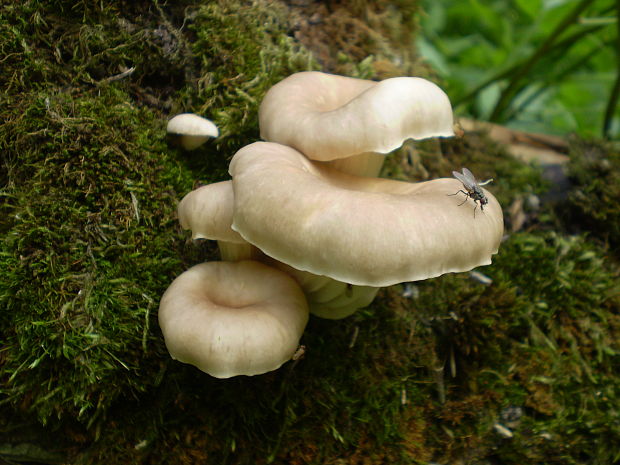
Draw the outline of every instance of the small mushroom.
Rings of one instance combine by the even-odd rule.
[[[303,293],[295,281],[284,273],[261,263],[248,260],[236,262],[207,262],[192,267],[174,280],[162,297],[159,309],[159,321],[168,351],[174,359],[190,364],[217,378],[227,378],[240,375],[255,375],[275,370],[292,357],[299,345],[299,341],[308,320],[308,307]]]
[[[186,194],[179,204],[177,210],[179,221],[183,229],[192,230],[192,239],[210,239],[236,243],[247,243],[241,236],[229,227],[232,223],[233,193],[231,181],[223,181],[202,186]]]
[[[378,287],[356,286],[334,280],[328,277],[301,271],[264,255],[259,249],[246,241],[235,231],[231,229],[233,213],[234,196],[231,181],[225,181],[199,187],[186,195],[178,205],[178,215],[181,226],[192,231],[192,238],[217,240],[222,260],[234,261],[246,259],[254,259],[285,272],[296,280],[306,295],[311,312],[323,318],[334,319],[343,318],[370,304],[378,291]]]
[[[183,229],[188,229],[192,231],[192,239],[204,239],[217,240],[222,260],[235,261],[246,259],[254,259],[261,254],[259,250],[247,242],[236,232],[231,229],[232,220],[233,194],[231,181],[223,181],[202,186],[190,192],[182,199],[177,208],[178,218]]]
[[[179,222],[183,229],[190,230],[192,234],[192,239],[200,239],[217,240],[221,259],[227,261],[235,261],[260,258],[264,256],[260,250],[245,240],[235,231],[231,229],[232,221],[234,197],[231,180],[201,186],[187,193],[179,203],[177,210]]]
[[[406,139],[418,139],[453,136],[453,116],[451,104],[446,94],[434,83],[418,77],[397,77],[378,82],[334,75],[318,72],[301,72],[289,76],[272,87],[266,94],[259,108],[259,122],[261,137],[267,141],[280,143],[294,148],[312,160],[328,162],[332,166],[351,175],[377,176],[386,154],[401,146]]]
[[[176,116],[169,120],[167,126],[167,132],[169,136],[174,142],[179,144],[184,150],[193,150],[199,147],[211,137],[215,138],[219,136],[219,130],[212,121],[192,113],[183,113]]]
[[[503,218],[501,208],[494,196],[484,189],[488,202],[483,212],[474,218],[470,199],[463,205],[451,195],[463,187],[455,178],[444,178],[417,183],[353,176],[311,161],[291,147],[265,142],[257,142],[241,149],[233,157],[229,170],[233,180],[234,201],[232,229],[269,256],[296,269],[330,277],[338,281],[364,286],[382,287],[402,282],[426,279],[450,272],[460,272],[491,263],[491,256],[497,252],[503,233]]]

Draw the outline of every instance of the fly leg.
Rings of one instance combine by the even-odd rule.
[[[467,200],[470,196],[470,194],[469,193],[462,190],[460,190],[453,194],[446,194],[449,196],[453,196],[459,194],[457,193],[462,193],[466,196],[464,201],[460,204],[457,206],[463,205]]]
[[[461,204],[457,205],[459,206],[463,205],[468,199],[470,197],[469,194],[465,194],[466,196],[464,200]]]

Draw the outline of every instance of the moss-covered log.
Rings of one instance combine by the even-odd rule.
[[[413,46],[417,1],[295,1],[113,2],[28,0],[0,5],[0,365],[0,458],[45,463],[289,463],[549,463],[611,463],[620,458],[620,384],[616,369],[620,360],[620,307],[617,258],[596,240],[617,240],[613,172],[604,165],[575,162],[576,188],[569,197],[587,219],[577,229],[548,204],[539,208],[537,201],[547,187],[538,168],[518,162],[482,134],[471,133],[453,140],[407,146],[392,156],[382,175],[411,181],[447,175],[465,165],[484,178],[496,178],[490,187],[505,208],[509,233],[493,265],[484,269],[487,285],[462,274],[384,289],[370,308],[342,321],[311,319],[302,342],[307,348],[306,357],[267,375],[218,380],[169,358],[155,317],[160,297],[173,278],[197,261],[216,258],[214,246],[192,244],[176,223],[176,202],[197,183],[226,179],[228,160],[238,148],[258,138],[257,107],[268,87],[294,71],[319,69],[369,78],[429,73],[417,60]],[[219,126],[222,136],[189,155],[167,145],[164,130],[168,117],[187,110],[207,116]],[[616,160],[609,147],[597,158]]]

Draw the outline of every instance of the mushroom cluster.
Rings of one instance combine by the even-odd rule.
[[[449,272],[460,272],[491,263],[491,256],[497,252],[503,232],[502,210],[494,196],[484,189],[488,201],[482,214],[475,216],[453,194],[464,187],[455,179],[437,179],[415,184],[376,177],[386,154],[401,146],[406,139],[453,136],[453,111],[447,96],[438,86],[421,78],[403,77],[376,82],[315,72],[301,72],[288,77],[270,89],[259,107],[259,123],[262,140],[239,149],[229,165],[230,180],[203,186],[187,194],[179,203],[178,214],[181,226],[192,231],[192,237],[217,240],[223,261],[198,264],[177,278],[163,296],[158,316],[168,350],[175,359],[191,364],[216,377],[257,374],[276,369],[295,353],[310,312],[322,318],[341,319],[370,304],[380,287],[439,276]]]

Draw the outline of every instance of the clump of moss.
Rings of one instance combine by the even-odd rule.
[[[338,2],[327,3],[315,2],[301,2],[292,5],[294,35],[305,47],[313,52],[324,71],[358,77],[383,79],[396,76],[425,74],[428,72],[418,58],[414,41],[417,30],[417,15],[419,11],[419,4],[418,0],[385,1],[346,0]]]
[[[444,366],[445,405],[437,411],[442,421],[437,425],[452,436],[439,440],[446,452],[438,461],[449,461],[465,457],[470,460],[494,457],[504,463],[580,463],[584,461],[611,463],[617,459],[620,449],[607,445],[620,443],[617,379],[613,369],[619,361],[620,300],[618,296],[618,266],[605,260],[605,252],[580,237],[547,232],[515,233],[502,246],[492,266],[481,270],[494,281],[489,287],[461,276],[446,276],[419,285],[420,296],[415,305],[423,309],[426,320],[437,336],[438,364]],[[493,428],[494,423],[505,423],[503,416],[511,408],[522,412],[512,427],[514,436],[509,440],[499,435]],[[435,439],[443,437],[439,431]]]
[[[572,222],[579,225],[583,229],[590,230],[591,234],[612,245],[616,250],[620,250],[620,194],[620,153],[609,144],[593,141],[589,142],[574,140],[571,146],[569,169],[569,176],[572,186],[569,196],[569,204],[574,215],[570,216]]]
[[[551,232],[540,236],[523,235],[509,245],[507,252],[514,252],[523,259],[503,262],[503,277],[508,276],[529,301],[529,309],[525,316],[530,327],[530,334],[522,356],[514,359],[523,361],[520,370],[524,377],[522,381],[528,389],[526,403],[532,410],[533,417],[540,420],[538,429],[549,433],[568,463],[577,463],[585,460],[595,463],[612,463],[620,457],[620,449],[608,444],[620,444],[620,427],[618,405],[618,382],[614,368],[620,361],[620,348],[617,337],[620,326],[620,304],[618,283],[619,269],[614,263],[607,260],[605,252],[580,237],[566,237]],[[531,267],[524,267],[529,258],[536,259],[537,270],[533,275]]]
[[[2,252],[0,259],[4,273],[0,286],[4,343],[1,373],[5,401],[19,402],[22,408],[36,411],[42,420],[68,413],[85,419],[101,413],[122,393],[145,390],[152,381],[139,378],[142,370],[156,372],[158,363],[148,356],[152,350],[160,350],[151,329],[160,293],[181,263],[178,244],[179,236],[174,218],[177,193],[188,187],[190,180],[174,159],[165,157],[160,124],[150,112],[134,107],[124,93],[110,87],[95,91],[52,95],[41,92],[22,99],[12,118],[3,130],[2,139],[9,154],[9,183],[4,187]]]
[[[137,102],[166,106],[165,100],[177,89],[185,84],[186,69],[192,70],[192,63],[170,24],[161,15],[162,11],[145,2],[130,2],[125,4],[29,0],[5,5],[3,9],[4,21],[0,27],[4,35],[1,45],[5,58],[0,75],[0,80],[6,84],[7,95],[36,88],[64,89],[102,85],[108,82],[123,81],[126,89]],[[130,77],[123,80],[118,77],[131,69]]]
[[[205,4],[188,14],[191,19],[188,28],[193,35],[191,49],[199,64],[197,88],[180,100],[184,108],[197,106],[197,113],[206,114],[219,126],[221,135],[217,142],[220,150],[230,151],[259,138],[258,123],[258,107],[263,96],[269,88],[282,79],[295,72],[313,69],[317,67],[311,55],[288,35],[288,8],[277,2],[229,2],[220,1]]]
[[[72,416],[90,424],[103,417],[118,397],[136,395],[155,386],[161,380],[163,345],[156,323],[157,302],[169,282],[193,261],[194,252],[184,250],[184,240],[175,219],[176,202],[189,190],[197,177],[209,182],[223,178],[230,155],[222,150],[253,141],[257,136],[256,111],[261,94],[278,79],[312,64],[309,55],[289,40],[283,7],[272,3],[212,2],[200,7],[181,5],[165,9],[147,2],[124,9],[113,4],[30,0],[5,7],[0,48],[5,54],[0,76],[6,90],[2,97],[4,123],[0,129],[0,147],[2,151],[0,263],[4,272],[0,285],[1,323],[4,336],[0,372],[4,405],[18,406],[21,412],[35,412],[41,421]],[[190,157],[166,147],[163,134],[171,97],[184,104],[201,105],[214,115],[224,134],[221,141]]]

